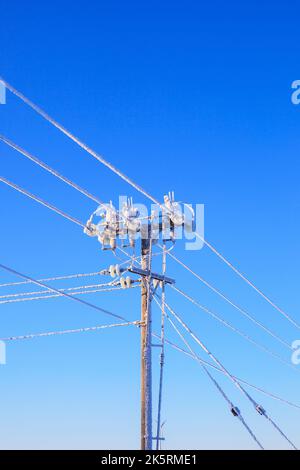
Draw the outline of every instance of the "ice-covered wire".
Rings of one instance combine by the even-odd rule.
[[[267,413],[265,409],[255,401],[252,397],[243,387],[236,379],[224,366],[218,358],[214,355],[191,329],[187,325],[177,313],[166,303],[166,307],[168,310],[184,328],[191,336],[195,341],[212,360],[223,370],[225,374],[235,385],[240,391],[252,404],[257,412],[262,416],[266,418],[281,435],[293,448],[293,449],[297,450],[296,446],[292,442]]]
[[[27,158],[41,167],[54,176],[61,180],[81,193],[87,197],[91,200],[99,204],[100,205],[104,205],[103,201],[102,201],[97,197],[92,194],[69,179],[65,177],[57,171],[42,161],[38,158],[27,151],[9,139],[2,135],[0,135],[0,140]]]
[[[234,376],[237,381],[254,390],[272,399],[281,403],[300,410],[300,405],[292,402],[275,394],[270,392],[247,381],[236,376]],[[189,352],[179,346],[168,339],[165,339],[166,344],[167,344],[173,349],[189,357],[194,359],[193,355]],[[222,369],[211,363],[201,358],[197,355],[198,360],[207,366],[225,375]],[[153,337],[158,339],[161,337],[157,334],[153,332]]]
[[[34,284],[38,285],[55,293],[65,297],[89,307],[113,317],[120,319],[128,323],[128,320],[122,316],[113,313],[107,310],[78,298],[71,295],[65,292],[61,292],[57,289],[52,287],[33,278],[19,272],[5,265],[1,264],[0,263],[0,267],[10,273],[22,278],[26,280],[31,280]]]
[[[199,280],[211,290],[232,306],[257,326],[262,329],[271,336],[286,347],[292,349],[291,345],[267,327],[262,323],[256,319],[245,310],[240,307],[227,297],[221,292],[209,283],[195,272],[188,266],[178,258],[172,253],[169,253],[169,256],[173,259]]]
[[[29,297],[25,297],[14,299],[0,300],[0,304],[8,304],[24,302],[42,300],[44,300],[61,297],[64,294],[60,294],[46,295]],[[87,295],[97,293],[108,292],[112,292],[124,290],[122,287],[117,286],[115,287],[105,288],[93,289],[76,292],[73,294],[74,296],[81,295]],[[131,285],[130,289],[138,288],[140,286],[138,285]]]
[[[139,321],[130,322],[117,324],[102,325],[91,327],[87,327],[75,329],[64,330],[30,334],[0,338],[0,341],[7,342],[14,341],[31,339],[45,337],[55,336],[68,334],[88,332],[97,331],[116,327],[133,326],[139,326],[141,322]]]
[[[41,116],[47,121],[63,133],[88,153],[101,163],[151,201],[156,204],[166,212],[166,207],[162,205],[162,204],[140,185],[139,185],[116,167],[82,141],[58,122],[23,94],[2,78],[0,77],[1,82],[3,83],[5,87]],[[275,309],[280,313],[291,323],[296,327],[300,329],[300,325],[288,314],[276,304],[253,283],[238,269],[228,260],[211,244],[203,237],[199,234],[195,232],[195,236],[199,239],[231,269],[243,280],[251,287],[265,300]]]
[[[201,367],[227,403],[229,405],[231,412],[235,409],[236,410],[236,414],[239,419],[245,428],[253,439],[257,444],[261,450],[265,450],[259,441],[254,433],[248,425],[244,419],[241,413],[229,398],[221,386],[217,381],[212,375],[207,368],[202,362],[199,362]],[[172,320],[167,313],[165,313],[166,317],[173,328],[188,348],[190,352],[196,361],[199,361],[196,354],[185,338],[176,326]],[[158,306],[161,308],[160,304],[154,296],[154,299]]]
[[[3,177],[0,177],[0,181],[26,196],[32,199],[65,218],[74,223],[84,228],[88,229],[88,227],[77,219],[47,202],[35,195],[15,184]]]
[[[281,362],[294,370],[299,373],[300,369],[284,359],[280,356],[269,349],[255,340],[247,334],[240,330],[224,319],[206,307],[202,305],[193,298],[177,287],[172,285],[171,287],[177,292],[188,300],[198,308],[203,311],[216,320],[222,324],[227,328],[230,329],[240,336],[247,340],[249,342],[275,359]]]

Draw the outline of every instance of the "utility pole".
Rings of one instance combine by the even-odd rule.
[[[165,241],[174,242],[175,228],[184,225],[184,217],[178,209],[179,205],[175,200],[173,191],[164,197],[164,202],[167,209],[167,216],[163,213],[159,219],[158,227],[152,223],[158,217],[155,212],[147,219],[147,223],[143,223],[138,209],[134,207],[132,199],[128,199],[119,212],[114,209],[112,202],[108,205],[101,204],[97,210],[93,212],[86,224],[84,232],[91,237],[97,237],[102,246],[102,250],[117,250],[117,238],[129,237],[129,247],[134,248],[137,233],[141,233],[141,269],[132,264],[129,268],[125,269],[117,265],[111,265],[108,270],[101,271],[113,277],[119,276],[128,271],[139,276],[141,280],[141,413],[141,450],[152,450],[155,439],[158,447],[161,440],[161,420],[162,392],[164,361],[164,320],[165,290],[166,284],[175,284],[175,280],[165,276],[166,270],[166,256]],[[157,436],[153,438],[152,425],[152,346],[162,347],[161,356],[161,362],[158,419],[158,425]],[[158,286],[162,286],[162,307],[161,344],[153,345],[152,340],[152,315],[151,308],[152,298]],[[163,274],[152,272],[152,253],[153,239],[158,229],[159,234],[165,227],[170,229],[170,239],[164,240],[163,265]],[[120,282],[122,287],[130,287],[132,281],[129,276],[129,281],[121,277]],[[100,223],[94,224],[94,217],[101,217]],[[167,222],[163,219],[167,217]]]
[[[141,320],[142,324],[141,329],[141,450],[152,450],[153,439],[152,438],[152,328],[151,295],[151,269],[152,247],[152,239],[151,222],[142,230],[141,245],[141,268],[145,271],[149,272],[148,276],[142,278],[141,297]]]

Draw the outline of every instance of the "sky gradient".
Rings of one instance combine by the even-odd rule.
[[[206,237],[267,294],[294,317],[299,319],[299,191],[300,107],[291,103],[291,83],[299,78],[299,7],[293,2],[215,2],[204,5],[194,1],[151,2],[91,1],[11,2],[0,0],[1,10],[0,51],[1,75],[159,199],[171,189],[180,201],[205,204]],[[7,346],[7,366],[0,366],[1,398],[0,449],[130,449],[139,447],[139,330],[130,328],[12,343]],[[1,184],[1,262],[35,278],[96,271],[114,263],[113,255],[102,251],[96,241],[85,236],[81,229]],[[163,411],[167,449],[255,449],[255,445],[237,421],[232,418],[225,403],[205,377],[198,364],[183,355],[167,349]],[[148,201],[8,93],[6,105],[0,105],[0,132],[104,200],[117,202],[119,195],[133,196],[136,203]],[[173,292],[168,292],[169,302],[233,373],[299,404],[299,374],[264,354],[190,305]],[[107,323],[109,318],[66,299],[1,305],[0,337]],[[300,334],[207,249],[186,253],[180,241],[173,252],[200,274],[292,344]],[[1,143],[1,174],[85,222],[96,205]],[[176,279],[178,286],[290,362],[291,354],[170,260],[167,273]],[[287,448],[286,443],[262,420],[226,378],[218,379],[267,448]],[[135,320],[139,318],[139,290],[87,296],[86,300]],[[299,447],[298,411],[254,392],[253,396],[265,407]],[[156,395],[159,357],[154,355],[154,391]],[[18,280],[1,271],[0,283]],[[167,336],[175,340],[175,334],[168,327]],[[156,327],[160,313],[154,308]],[[69,286],[64,282],[54,287]]]

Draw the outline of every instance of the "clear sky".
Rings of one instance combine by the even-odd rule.
[[[299,315],[299,148],[300,107],[291,104],[291,83],[299,78],[299,7],[292,1],[200,2],[72,1],[21,2],[0,0],[1,10],[0,51],[1,75],[161,200],[167,191],[175,189],[178,200],[206,204],[206,238],[296,319]],[[9,343],[6,366],[0,366],[1,394],[0,448],[55,448],[131,449],[139,447],[139,332],[131,328]],[[85,236],[79,228],[1,184],[1,262],[32,276],[41,277],[96,271],[114,262],[111,254],[101,252],[97,242]],[[173,350],[167,350],[163,413],[167,449],[256,448],[247,434],[230,414],[225,403],[205,377],[198,364]],[[6,105],[0,106],[1,132],[106,201],[131,194],[138,203],[146,200],[8,93]],[[299,404],[299,373],[275,361],[182,300],[176,293],[168,292],[169,301],[233,373]],[[99,313],[65,299],[1,305],[0,325],[3,336],[101,324],[111,321]],[[198,272],[292,344],[300,336],[300,332],[295,329],[220,262],[209,250],[185,252],[180,241],[174,251]],[[86,222],[95,207],[93,203],[1,144],[1,174]],[[167,273],[177,279],[177,285],[290,362],[290,352],[245,319],[170,260]],[[224,377],[218,378],[267,448],[286,448],[286,444],[264,421]],[[135,291],[88,296],[87,300],[134,320],[139,318],[139,292]],[[253,396],[263,405],[299,446],[299,412],[253,391]],[[154,354],[155,394],[159,359]],[[17,280],[1,271],[0,282]],[[169,327],[167,337],[176,339]]]

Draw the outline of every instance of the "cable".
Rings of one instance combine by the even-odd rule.
[[[99,276],[101,272],[93,272],[89,273],[82,273],[69,275],[63,276],[38,279],[40,281],[50,281],[65,280],[78,278],[87,277]],[[0,284],[0,288],[5,287],[23,285],[29,284],[32,282],[30,281],[22,281],[18,282],[14,282],[10,283]]]
[[[105,287],[112,286],[115,284],[113,283],[104,283],[102,284],[95,284],[65,288],[58,289],[59,291],[64,292],[70,292],[80,290],[88,289]],[[0,298],[1,299],[15,298],[22,297],[37,295],[43,294],[47,294],[49,292],[44,290],[42,291],[33,291],[25,292],[10,294],[1,295]]]
[[[23,302],[39,300],[43,300],[61,297],[62,295],[54,294],[56,295],[47,295],[30,297],[14,299],[0,301],[0,304],[7,304]],[[110,288],[105,288],[86,290],[74,293],[75,296],[80,295],[85,295],[102,292],[111,292],[125,290],[121,287],[112,287]],[[139,285],[133,285],[129,288],[133,289],[139,287]]]
[[[41,167],[54,176],[58,178],[81,193],[87,197],[100,205],[104,205],[104,203],[98,198],[90,193],[86,190],[70,180],[58,172],[42,161],[38,158],[28,152],[4,136],[0,134],[0,140],[18,152]]]
[[[224,372],[227,376],[236,386],[240,391],[252,404],[257,412],[262,416],[266,418],[289,444],[296,450],[298,449],[295,446],[272,419],[270,418],[265,409],[254,400],[250,395],[235,378],[223,365],[216,357],[204,344],[192,331],[180,317],[174,311],[166,302],[166,307],[168,310],[177,320],[191,336],[197,343],[206,353]]]
[[[71,216],[47,202],[36,196],[24,189],[6,179],[7,178],[0,177],[0,181],[4,183],[17,191],[41,204],[65,218],[82,227],[82,228],[89,229],[88,227],[77,219]]]
[[[62,276],[56,276],[47,278],[43,278],[37,280],[39,281],[51,281],[66,280],[78,278],[91,277],[96,276],[100,276],[102,271],[98,271],[96,272],[84,273],[80,273]],[[0,284],[0,288],[3,287],[15,286],[22,285],[30,284],[32,282],[30,281],[21,281],[19,282],[14,282],[2,284]],[[132,260],[127,260],[125,261],[119,265],[120,267],[124,265],[130,263],[128,262]]]
[[[188,271],[210,289],[223,299],[237,310],[243,315],[247,317],[248,319],[266,332],[286,347],[292,349],[291,345],[267,327],[257,320],[246,311],[240,307],[228,298],[221,292],[205,280],[174,255],[172,253],[168,253],[171,258],[173,259]]]
[[[140,325],[141,321],[137,321],[133,322],[130,322],[118,324],[100,325],[101,326],[88,327],[76,329],[58,331],[54,331],[42,333],[32,334],[17,336],[13,336],[4,338],[0,338],[0,341],[7,342],[12,341],[32,339],[37,338],[44,337],[48,337],[52,336],[69,334],[87,332],[96,331],[104,329],[107,329],[115,327],[120,327],[133,325],[136,326]]]
[[[126,175],[96,152],[84,143],[77,137],[65,128],[49,115],[6,81],[0,77],[0,79],[7,89],[11,91],[15,95],[51,124],[53,125],[97,160],[146,197],[157,205],[162,208],[163,205],[148,192],[136,183]],[[206,240],[197,233],[195,233],[196,237],[198,238],[227,265],[243,280],[250,286],[272,306],[280,313],[291,323],[295,326],[300,329],[300,325],[289,315],[279,307],[267,296],[259,289],[243,274],[236,268],[215,248]],[[164,211],[167,209],[164,206]]]
[[[121,316],[115,314],[107,310],[85,301],[81,299],[79,299],[71,295],[64,292],[60,292],[59,290],[32,278],[13,269],[2,264],[0,264],[0,268],[1,268],[15,275],[24,279],[32,281],[35,284],[45,288],[58,294],[65,297],[75,301],[89,307],[113,317],[123,320],[128,323],[128,320]]]
[[[228,322],[210,310],[206,307],[202,305],[183,291],[175,286],[171,285],[172,288],[188,300],[197,307],[225,326],[233,331],[245,339],[249,342],[253,344],[258,348],[262,350],[274,358],[293,369],[299,373],[300,369],[293,365],[263,345],[259,343],[248,335],[232,325]]]
[[[238,377],[234,376],[237,381],[257,391],[274,400],[282,403],[289,406],[300,410],[300,405],[294,403],[279,396],[265,390],[249,382]],[[176,344],[167,339],[164,341],[171,347],[175,350],[184,354],[185,355],[194,359],[193,355],[188,352],[180,347]],[[210,363],[197,356],[198,360],[209,367],[225,375],[222,369],[219,368],[213,364]],[[156,339],[160,336],[154,333],[153,335]]]
[[[228,266],[243,280],[251,287],[265,300],[274,308],[280,313],[292,324],[297,328],[300,329],[300,324],[296,322],[293,318],[282,309],[278,306],[266,295],[258,288],[243,274],[219,252],[210,243],[205,240],[197,233],[194,234],[207,245],[206,246],[213,252]]]
[[[6,87],[9,90],[18,97],[25,103],[41,116],[58,129],[73,141],[97,160],[108,168],[133,187],[139,192],[143,194],[155,203],[159,204],[150,194],[119,170],[113,165],[109,162],[105,160],[102,156],[93,150],[73,134],[61,125],[54,119],[45,112],[7,82],[2,78],[0,76],[0,79]]]
[[[235,413],[234,416],[238,417],[241,422],[244,426],[250,435],[257,444],[261,450],[265,450],[253,432],[247,424],[242,416],[241,412],[238,409],[229,398],[220,385],[203,364],[202,362],[199,362],[204,371],[209,378],[230,407],[232,414]],[[194,351],[181,333],[171,319],[167,313],[165,313],[166,317],[174,329],[188,348],[190,352],[196,361],[198,361],[196,353]],[[161,308],[159,303],[154,296],[154,299],[158,306]]]
[[[158,397],[157,428],[157,434],[156,432],[157,439],[156,446],[156,450],[159,451],[161,440],[160,442],[161,434],[161,422],[162,400],[163,384],[164,378],[165,356],[165,303],[166,295],[165,282],[163,282],[162,285],[161,311],[161,345],[160,364],[159,387]],[[166,268],[167,256],[166,249],[166,245],[164,242],[163,248],[162,271],[162,275],[165,276],[166,274]]]

